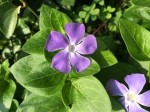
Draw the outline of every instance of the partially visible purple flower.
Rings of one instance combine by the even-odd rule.
[[[106,88],[109,94],[113,96],[122,96],[119,100],[119,101],[124,108],[125,108],[126,112],[148,112],[148,111],[140,107],[140,105],[141,105],[145,106],[150,107],[150,90],[145,92],[141,94],[140,93],[142,90],[146,82],[145,76],[142,74],[137,73],[135,74],[127,75],[124,79],[128,86],[128,88],[123,84],[117,81],[112,79],[108,81]]]
[[[69,23],[65,25],[65,30],[67,34],[68,38],[64,35],[59,32],[55,31],[52,31],[49,35],[46,45],[46,49],[50,52],[56,51],[57,50],[61,50],[53,57],[51,66],[56,69],[64,73],[69,73],[71,70],[71,66],[73,66],[76,71],[79,72],[83,71],[84,70],[89,67],[91,62],[90,59],[83,56],[81,55],[85,55],[94,53],[97,48],[97,44],[96,39],[93,35],[89,35],[86,37],[84,37],[85,33],[85,27],[83,24],[75,23]]]

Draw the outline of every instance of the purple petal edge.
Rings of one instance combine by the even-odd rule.
[[[124,79],[128,86],[130,91],[134,93],[139,94],[143,88],[146,82],[146,80],[144,74],[134,73],[135,74],[127,75]]]
[[[90,59],[87,58],[77,53],[72,53],[71,56],[71,60],[70,58],[71,64],[77,72],[81,72],[90,66],[91,62]]]
[[[76,23],[69,23],[65,26],[65,30],[70,40],[70,43],[75,45],[76,44],[81,41],[84,36],[85,32],[85,28],[84,24]]]
[[[114,96],[118,96],[116,95],[121,96],[125,96],[128,92],[128,90],[125,85],[124,85],[116,80],[112,79],[110,80],[109,80],[106,86],[106,89],[110,95]]]
[[[69,59],[69,53],[66,51],[64,50],[59,52],[53,57],[52,62],[52,67],[62,72],[67,74],[68,73],[71,71],[71,67]]]
[[[137,103],[131,103],[129,106],[129,112],[148,112],[148,111],[140,107],[141,106]]]
[[[77,46],[76,50],[77,48],[77,52],[79,52],[81,54],[90,54],[94,53],[97,48],[97,44],[96,39],[94,35],[88,35],[87,38],[86,36],[84,40],[83,38],[83,41],[78,45]]]
[[[69,40],[62,34],[60,32],[52,31],[49,35],[46,45],[46,49],[50,52],[62,49],[65,49],[69,44]]]
[[[138,96],[137,101],[138,99],[138,103],[140,103],[140,104],[145,106],[150,107],[150,90],[148,91],[147,91],[139,95]]]

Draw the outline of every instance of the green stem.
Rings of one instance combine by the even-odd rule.
[[[39,16],[28,6],[27,8],[31,11],[36,18],[39,19]]]
[[[24,0],[20,0],[23,5],[20,7],[23,8],[27,7],[33,14],[38,20],[39,18],[39,17],[27,4]]]

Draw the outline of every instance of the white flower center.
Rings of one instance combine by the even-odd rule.
[[[132,103],[136,102],[137,96],[136,98],[136,94],[132,93],[131,93],[127,95],[127,100],[131,101]]]
[[[71,52],[75,52],[75,45],[69,45],[68,47],[68,51]]]

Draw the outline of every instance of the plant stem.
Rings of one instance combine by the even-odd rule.
[[[36,18],[39,19],[39,16],[28,6],[27,8],[31,11]]]
[[[92,33],[94,35],[101,29],[106,25],[106,22],[103,22],[103,23],[99,25],[97,29]]]
[[[39,17],[27,4],[24,0],[20,0],[22,4],[21,8],[23,8],[27,7],[33,14],[38,20],[39,18]]]

